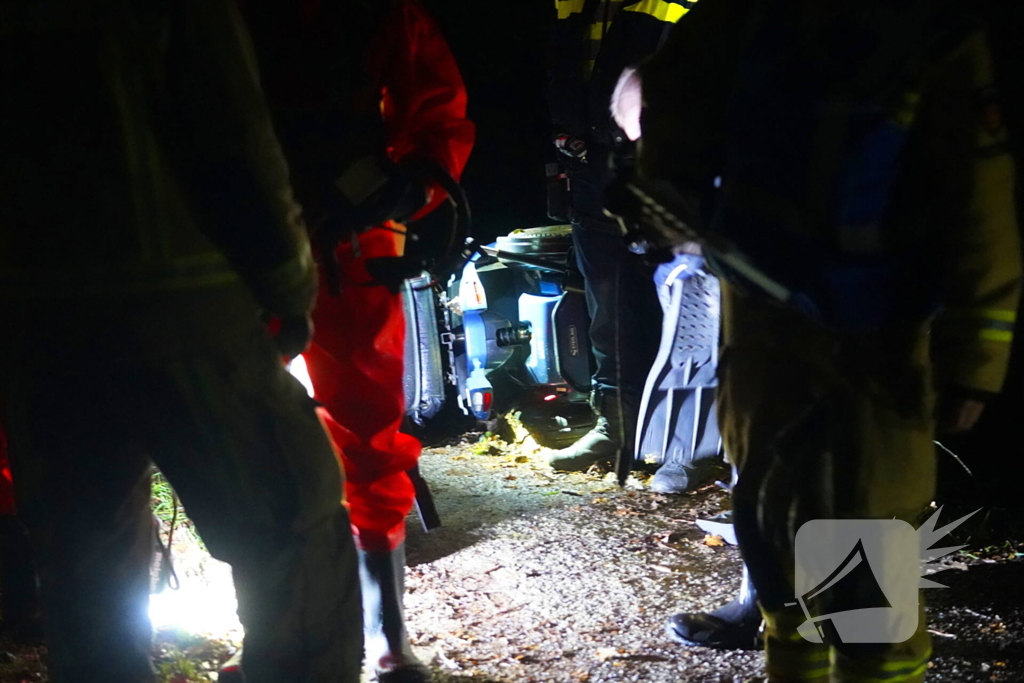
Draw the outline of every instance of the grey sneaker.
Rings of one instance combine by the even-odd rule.
[[[609,424],[607,419],[599,416],[596,426],[572,445],[548,454],[546,459],[548,464],[554,469],[560,471],[584,471],[597,462],[614,462],[620,448],[619,442],[609,435]]]

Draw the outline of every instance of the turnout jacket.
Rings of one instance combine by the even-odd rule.
[[[272,130],[249,45],[235,9],[228,0],[184,0],[175,3],[87,0],[29,3],[2,1],[0,5],[0,73],[6,89],[0,117],[0,303],[92,297],[95,302],[133,296],[155,297],[248,286],[266,312],[282,316],[304,313],[312,306],[317,278],[298,205],[293,201],[286,165]]]
[[[609,111],[612,92],[623,69],[637,64],[657,49],[666,36],[670,27],[696,5],[697,0],[618,0],[555,0],[555,24],[550,39],[548,100],[555,131],[583,139],[593,146],[611,147],[618,132]]]
[[[943,307],[931,328],[931,350],[937,382],[986,393],[1000,391],[1007,369],[1020,298],[1022,278],[1020,244],[1013,194],[1014,166],[993,85],[992,61],[983,29],[976,27],[951,46],[920,89],[920,102],[904,168],[906,177],[887,223],[889,229],[925,229],[920,258],[930,260],[941,273]],[[685,188],[706,187],[717,172],[716,159],[726,133],[722,124],[742,38],[740,27],[760,0],[718,0],[702,3],[675,29],[662,50],[642,68],[645,104],[638,170],[643,177],[667,179]]]

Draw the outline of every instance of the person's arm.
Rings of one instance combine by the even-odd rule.
[[[929,104],[934,112],[931,145],[941,172],[963,187],[949,189],[960,200],[947,223],[945,253],[948,287],[944,310],[932,328],[932,350],[939,386],[945,393],[944,407],[940,416],[940,427],[952,432],[968,430],[979,417],[986,397],[1001,390],[1007,369],[1021,292],[1021,254],[1014,198],[1014,165],[1007,143],[1007,134],[994,93],[991,59],[983,32],[978,31],[969,37],[944,67]]]
[[[638,148],[637,167],[641,177],[670,181],[681,187],[692,187],[708,182],[714,153],[722,143],[725,107],[732,85],[732,67],[737,57],[737,46],[749,13],[750,0],[708,0],[699,2],[675,24],[663,46],[640,66],[643,102],[640,126],[643,132]]]
[[[242,275],[266,313],[286,319],[302,318],[312,309],[316,287],[315,268],[301,213],[290,186],[287,166],[275,134],[259,82],[254,56],[240,17],[231,0],[182,0],[175,9],[170,31],[166,61],[172,152],[187,178],[203,228]]]
[[[388,157],[400,165],[427,160],[438,164],[457,181],[471,153],[475,138],[475,124],[466,118],[467,94],[460,72],[448,45],[435,22],[417,0],[402,0],[386,18],[380,33],[370,47],[373,69],[380,69],[374,81],[383,84],[382,109],[388,144]],[[428,188],[430,197],[427,205],[417,212],[415,218],[425,215],[444,200],[446,194],[432,183]]]

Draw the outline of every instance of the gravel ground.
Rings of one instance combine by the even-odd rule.
[[[728,496],[714,484],[682,497],[652,494],[634,480],[623,490],[602,473],[554,474],[538,463],[531,441],[512,447],[496,441],[475,442],[476,437],[424,451],[420,467],[431,484],[445,526],[426,535],[410,517],[407,620],[416,651],[435,669],[437,683],[585,683],[638,681],[648,683],[733,683],[763,674],[760,652],[722,652],[677,646],[664,633],[665,617],[678,611],[710,609],[732,598],[738,584],[740,560],[737,550],[694,528],[693,519],[721,511]],[[975,530],[969,549],[944,562],[945,571],[930,577],[951,587],[927,592],[936,654],[928,680],[944,683],[1024,682],[1024,552],[1018,519]],[[165,630],[157,644],[162,683],[186,683],[215,680],[214,670],[236,645],[238,634],[229,608],[221,606],[203,637]],[[185,583],[230,596],[225,569],[180,536],[175,546],[177,568]],[[0,683],[45,683],[44,651],[0,638]],[[960,514],[943,512],[944,523]]]
[[[407,611],[410,630],[418,651],[437,669],[440,682],[588,682],[711,683],[741,681],[764,674],[761,652],[723,652],[678,646],[664,634],[665,618],[674,612],[709,609],[730,599],[737,587],[741,561],[736,549],[708,538],[691,523],[694,518],[722,510],[728,497],[714,485],[683,497],[652,494],[638,483],[623,491],[599,474],[553,474],[519,449],[483,448],[464,443],[426,450],[420,466],[433,488],[445,527],[424,535],[410,517]],[[928,680],[952,683],[980,681],[1024,681],[1024,603],[1022,591],[1024,545],[1009,541],[946,561],[946,570],[931,577],[951,588],[928,591],[936,657]]]

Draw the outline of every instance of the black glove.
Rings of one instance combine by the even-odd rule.
[[[398,165],[383,156],[368,155],[353,162],[335,179],[334,184],[337,193],[334,204],[329,212],[328,222],[348,224],[345,232],[360,232],[389,220],[403,221],[410,218],[427,203],[428,193],[425,181],[408,167]]]

